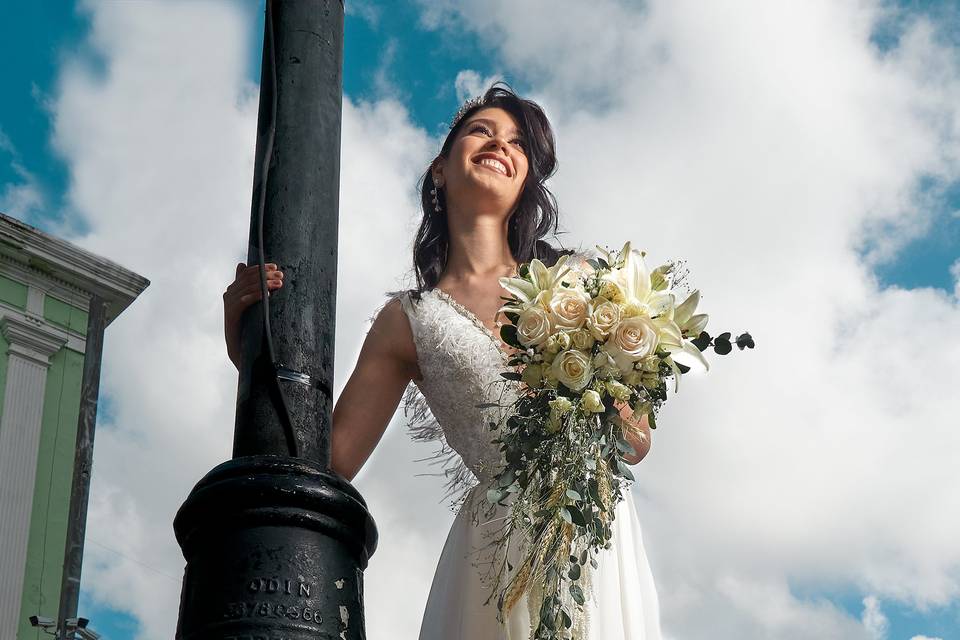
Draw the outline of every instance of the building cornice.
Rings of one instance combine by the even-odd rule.
[[[79,293],[86,303],[93,294],[103,298],[107,303],[107,324],[116,318],[149,284],[149,280],[113,262],[45,233],[11,217],[0,213],[0,258],[36,275],[50,280],[64,290]]]

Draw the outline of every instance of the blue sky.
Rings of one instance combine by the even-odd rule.
[[[70,167],[51,147],[51,113],[43,106],[54,91],[63,56],[94,56],[84,43],[90,27],[86,14],[65,0],[7,3],[0,10],[0,62],[4,87],[0,108],[0,128],[10,144],[0,146],[0,196],[8,186],[25,182],[27,174],[42,194],[43,205],[28,207],[22,215],[26,222],[49,230],[65,219],[82,225],[83,220],[69,210],[66,194],[71,178]],[[388,95],[402,102],[409,111],[412,123],[433,136],[442,131],[458,104],[453,82],[458,72],[469,67],[486,77],[505,67],[497,52],[485,45],[475,31],[426,28],[420,20],[420,5],[410,2],[396,2],[372,16],[361,9],[346,18],[344,94],[355,101],[376,101]],[[955,284],[949,268],[960,256],[960,184],[931,179],[921,181],[917,188],[928,195],[928,231],[907,242],[894,256],[875,265],[875,275],[883,285],[909,288],[931,287],[951,293]],[[880,603],[889,622],[888,638],[908,640],[916,634],[954,638],[960,625],[960,604],[922,612],[898,602],[885,600]],[[94,600],[85,588],[81,612],[93,620],[92,625],[109,640],[134,639],[139,624],[135,617]],[[791,588],[796,597],[812,601],[827,599],[857,618],[862,615],[864,593],[848,585],[841,589],[795,584]],[[259,82],[262,3],[237,1],[237,6],[250,15],[248,74],[251,82]],[[960,33],[960,15],[950,2],[902,2],[904,10],[933,16],[944,26],[943,33]],[[896,47],[900,33],[896,22],[874,32],[874,44],[880,51]],[[518,75],[506,79],[520,92],[537,89],[536,78]],[[153,571],[164,572],[138,560]],[[871,247],[867,244],[860,255],[865,255]]]

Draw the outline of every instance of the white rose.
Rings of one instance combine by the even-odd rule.
[[[623,384],[613,380],[605,382],[606,391],[612,396],[618,400],[624,401],[628,401],[632,392],[630,388]]]
[[[617,364],[609,352],[601,348],[594,357],[592,363],[594,368],[599,376],[604,377],[619,377],[621,373]]]
[[[610,331],[621,319],[621,313],[620,306],[611,300],[601,296],[593,300],[592,308],[590,313],[589,322],[589,326],[591,333],[595,339],[602,340],[608,335]]]
[[[525,347],[538,346],[544,343],[550,335],[551,331],[551,326],[548,314],[545,310],[537,306],[533,306],[520,312],[516,325],[517,329],[517,337],[520,343]]]
[[[564,332],[551,334],[544,344],[544,351],[551,354],[555,354],[570,347],[570,337]]]
[[[581,350],[588,351],[592,348],[595,342],[595,339],[587,329],[581,329],[572,333],[571,338],[572,345],[576,348]]]
[[[605,408],[597,391],[590,389],[585,392],[581,398],[580,404],[583,409],[589,412],[599,413],[605,410]]]
[[[554,291],[549,303],[551,313],[554,326],[569,329],[578,329],[584,325],[588,317],[590,299],[584,291],[578,288],[568,288],[560,287]]]
[[[619,368],[625,372],[631,370],[634,362],[651,355],[656,351],[658,340],[658,331],[652,320],[645,316],[636,316],[622,319],[612,330],[604,348],[616,362]]]
[[[572,390],[577,391],[584,388],[591,380],[593,372],[589,357],[584,353],[575,349],[560,352],[551,363],[551,371],[559,381]]]
[[[548,401],[551,411],[555,411],[559,415],[564,415],[572,409],[572,402],[567,398],[563,396],[560,396],[555,399]]]

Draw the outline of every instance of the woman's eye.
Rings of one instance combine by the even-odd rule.
[[[487,134],[489,135],[490,131],[489,130],[485,125],[481,124],[477,124],[476,126],[475,124],[471,130],[471,133],[478,131],[482,131]]]
[[[514,139],[512,142],[514,143],[522,149],[526,149],[526,142],[520,139]]]

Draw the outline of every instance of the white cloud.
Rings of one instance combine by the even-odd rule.
[[[502,74],[494,74],[486,77],[474,70],[461,70],[457,75],[454,83],[458,101],[462,103],[467,100],[483,94],[490,85],[499,80],[503,79]]]
[[[915,635],[917,636],[913,636],[910,640],[944,640],[941,638],[937,637],[933,638],[922,635]]]
[[[889,627],[889,623],[884,613],[882,612],[879,601],[875,596],[871,595],[866,597],[862,600],[864,608],[861,618],[863,625],[873,640],[885,640]]]
[[[758,349],[720,359],[707,377],[690,379],[662,415],[651,455],[639,468],[639,504],[668,631],[679,638],[713,637],[704,620],[727,620],[740,637],[782,638],[804,633],[800,614],[811,605],[784,585],[799,585],[807,592],[839,585],[910,604],[944,603],[960,596],[960,492],[949,471],[960,450],[953,419],[960,409],[950,373],[960,359],[958,296],[935,289],[880,289],[870,267],[928,228],[933,209],[916,188],[924,175],[945,183],[960,179],[960,58],[927,20],[892,15],[878,3],[770,2],[741,4],[668,2],[571,4],[560,14],[548,2],[486,3],[423,2],[427,23],[446,30],[473,29],[509,80],[519,77],[534,88],[558,129],[560,169],[553,184],[571,240],[619,245],[626,236],[650,251],[653,260],[685,256],[715,329],[751,330]],[[874,24],[898,19],[903,32],[898,45],[882,54],[869,41]],[[827,618],[834,626],[816,637],[855,637],[843,626],[861,622],[851,612]],[[792,625],[772,626],[765,603],[775,594]],[[716,591],[716,584],[750,585],[766,598],[738,598],[746,587]],[[861,259],[859,249],[870,248],[868,263]],[[598,228],[598,212],[611,222]]]
[[[382,15],[382,8],[378,5],[368,0],[354,0],[344,4],[345,14],[350,15],[358,16],[369,24],[373,29],[379,26]]]
[[[706,3],[654,2],[637,11],[608,0],[553,12],[551,2],[428,4],[428,24],[475,28],[508,75],[529,83],[557,126],[561,169],[553,183],[572,241],[615,243],[630,236],[656,259],[686,256],[715,328],[750,329],[758,349],[718,359],[708,378],[692,377],[662,415],[651,456],[638,467],[637,498],[669,636],[680,638],[734,637],[870,639],[858,614],[796,593],[839,585],[907,603],[944,603],[960,593],[960,494],[950,470],[960,451],[960,436],[948,421],[960,411],[950,374],[960,357],[958,297],[935,290],[881,289],[857,251],[865,235],[923,229],[928,214],[914,194],[920,175],[957,179],[958,81],[956,58],[922,21],[909,24],[899,47],[881,56],[868,42],[870,27],[884,15],[871,3],[765,2],[737,7]],[[230,3],[94,4],[91,42],[103,55],[109,72],[97,76],[80,62],[65,66],[55,100],[55,143],[71,169],[70,205],[92,229],[79,242],[151,278],[151,289],[107,331],[103,389],[114,400],[115,420],[98,430],[90,537],[175,576],[183,566],[169,523],[195,480],[229,454],[236,378],[220,345],[220,296],[246,243],[257,95],[243,78],[249,46],[244,15]],[[356,357],[368,317],[408,268],[415,210],[414,183],[438,144],[417,128],[395,99],[360,105],[344,100],[336,381],[341,387]],[[440,503],[440,481],[415,477],[423,449],[408,442],[397,418],[358,480],[381,529],[382,543],[366,575],[369,637],[413,637],[451,516]],[[92,596],[137,615],[148,639],[171,637],[179,589],[173,580],[89,545],[84,584]],[[474,91],[487,79],[460,74],[457,91]],[[888,255],[902,242],[876,236],[868,239]]]
[[[10,155],[10,167],[18,177],[18,181],[5,184],[0,191],[0,211],[15,218],[29,222],[44,213],[43,209],[46,205],[46,199],[43,190],[36,177],[23,165],[19,153],[9,136],[0,128],[0,150]]]

